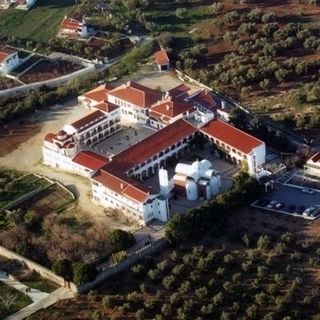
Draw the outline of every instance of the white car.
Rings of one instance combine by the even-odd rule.
[[[309,216],[317,209],[314,207],[310,207],[308,208],[303,212],[303,216]]]
[[[267,208],[271,208],[270,209],[276,206],[277,205],[277,201],[273,200],[272,201],[271,200],[267,206]]]
[[[305,188],[301,190],[303,191],[302,192],[310,194],[314,194],[315,192],[316,191],[310,188]]]

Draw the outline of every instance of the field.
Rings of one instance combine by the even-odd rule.
[[[22,293],[0,282],[0,297],[6,298],[8,295],[17,297],[16,298],[16,299],[9,309],[5,308],[1,302],[0,309],[0,319],[4,319],[11,314],[12,314],[32,303],[32,300],[28,297]]]
[[[14,87],[19,86],[20,84],[14,80],[4,77],[1,77],[0,75],[0,90],[8,89]]]
[[[20,80],[27,84],[30,83],[47,80],[60,77],[76,71],[81,69],[82,67],[81,65],[62,60],[57,60],[55,61],[43,59],[37,63],[20,77]]]
[[[73,201],[73,199],[70,194],[58,185],[55,184],[47,188],[30,199],[24,202],[20,203],[17,208],[12,208],[12,210],[17,209],[22,209],[22,211],[26,211],[30,210],[37,213],[39,216],[43,217],[51,213],[63,211],[64,208]]]
[[[319,6],[309,4],[305,1],[250,1],[250,4],[227,0],[214,3],[210,1],[192,2],[158,1],[143,9],[150,28],[155,32],[161,33],[160,40],[164,46],[171,48],[171,56],[179,69],[184,69],[187,73],[211,86],[223,91],[242,101],[253,102],[260,98],[281,93],[317,79],[317,71],[319,67],[320,57],[318,36],[318,17],[320,13]]]
[[[320,244],[318,236],[320,225],[319,221],[312,223],[286,217],[240,208],[232,217],[224,236],[218,239],[207,238],[197,243],[181,245],[175,248],[169,248],[154,259],[148,259],[117,276],[106,281],[104,285],[87,295],[81,295],[77,299],[66,302],[60,302],[48,309],[35,314],[31,319],[48,320],[59,319],[63,314],[65,320],[94,318],[109,319],[269,319],[318,319],[312,317],[319,314],[319,294],[318,285],[320,273]]]
[[[27,11],[13,9],[3,10],[0,11],[0,33],[8,36],[12,36],[24,39],[30,39],[39,42],[43,42],[45,43],[56,36],[60,24],[65,15],[70,15],[76,9],[75,0],[38,0],[34,7],[31,10]]]
[[[40,187],[44,187],[49,184],[47,180],[38,177],[31,174],[26,175],[16,178],[12,179],[12,177],[15,173],[12,175],[11,171],[9,171],[3,168],[0,168],[0,209],[12,202],[18,199],[24,195]]]

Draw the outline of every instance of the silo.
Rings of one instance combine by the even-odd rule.
[[[198,198],[198,187],[195,181],[189,179],[186,185],[186,191],[187,199],[191,201],[197,200]]]
[[[219,190],[221,186],[221,179],[219,175],[213,175],[210,179],[210,186],[212,194],[213,195],[215,195],[219,193]]]

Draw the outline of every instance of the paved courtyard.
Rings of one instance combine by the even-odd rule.
[[[235,165],[224,160],[212,154],[211,149],[208,144],[206,144],[204,150],[198,149],[192,151],[186,156],[179,160],[179,162],[187,164],[192,164],[195,160],[200,159],[198,160],[206,159],[210,161],[215,169],[220,173],[222,186],[221,187],[220,192],[223,192],[231,187],[234,176],[238,173],[240,169]],[[175,199],[171,198],[169,201],[170,211],[172,215],[178,212],[185,212],[192,208],[199,206],[205,200],[201,199],[194,201],[190,201],[185,198],[187,197],[180,195]],[[147,185],[152,185],[156,190],[160,190],[158,174],[155,174],[144,182]],[[174,166],[167,168],[168,172],[169,180],[172,179],[175,173],[175,164]]]
[[[156,130],[148,127],[135,124],[128,125],[124,124],[121,130],[97,144],[92,147],[93,150],[105,154],[112,156],[117,154],[124,150],[141,141],[152,134],[156,132]]]

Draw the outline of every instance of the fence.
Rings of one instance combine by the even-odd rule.
[[[7,249],[2,246],[0,246],[0,255],[5,257],[9,259],[13,259],[18,261],[26,265],[29,269],[34,270],[39,273],[42,277],[51,281],[59,285],[60,286],[64,286],[65,284],[65,280],[61,277],[58,276],[50,270],[30,260],[29,259],[19,255],[12,251]]]
[[[105,270],[98,274],[97,278],[92,282],[88,283],[78,286],[72,283],[70,285],[71,290],[77,293],[83,293],[87,292],[104,281],[108,278],[128,268],[136,263],[146,256],[154,254],[167,245],[166,239],[160,239],[138,250],[128,257],[127,259],[120,263],[112,265]]]
[[[59,86],[74,78],[87,74],[87,73],[95,71],[95,65],[92,64],[82,69],[61,77],[34,83],[24,85],[8,89],[2,90],[0,90],[0,97],[9,96],[16,96],[21,94],[31,92],[29,91],[37,89],[44,85],[48,87],[54,88]]]

